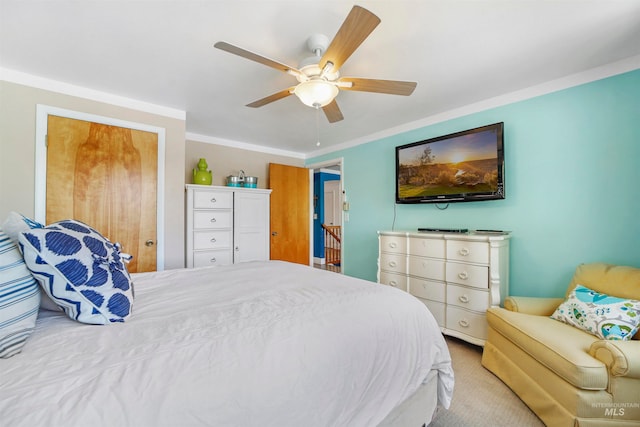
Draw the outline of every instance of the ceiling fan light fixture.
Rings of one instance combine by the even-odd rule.
[[[334,84],[322,79],[310,79],[310,80],[300,83],[295,87],[294,92],[295,94],[305,105],[316,108],[323,107],[331,103],[337,95],[339,90]]]

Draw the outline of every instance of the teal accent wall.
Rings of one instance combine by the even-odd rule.
[[[510,259],[510,294],[530,296],[562,296],[578,263],[598,261],[640,267],[640,69],[630,72],[522,101],[457,118],[310,159],[305,162],[312,164],[338,157],[343,157],[343,184],[350,203],[349,221],[344,228],[344,274],[375,281],[377,267],[377,230],[415,230],[419,227],[453,227],[475,229],[502,229],[512,231]],[[506,200],[450,204],[444,211],[431,204],[395,205],[395,146],[460,131],[500,121],[504,121]]]

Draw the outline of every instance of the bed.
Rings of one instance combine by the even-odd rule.
[[[454,380],[448,348],[432,315],[423,304],[406,292],[343,275],[280,261],[244,263],[225,267],[212,267],[132,274],[135,296],[131,315],[125,322],[102,326],[77,323],[60,311],[39,310],[36,327],[19,354],[0,361],[0,418],[5,426],[307,426],[419,426],[429,423],[437,407],[449,408]]]

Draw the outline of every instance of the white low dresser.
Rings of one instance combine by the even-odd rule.
[[[477,345],[484,345],[487,335],[486,310],[491,306],[501,305],[508,294],[509,284],[509,233],[470,232],[466,233],[420,232],[397,232],[379,231],[378,283],[396,287],[412,294],[425,304],[434,316],[444,334],[454,336]]]

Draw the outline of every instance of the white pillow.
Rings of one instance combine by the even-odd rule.
[[[22,233],[19,239],[23,249],[25,262],[46,293],[60,306],[69,317],[82,323],[99,324],[108,324],[114,322],[123,322],[130,315],[133,301],[132,281],[124,263],[124,255],[120,253],[119,245],[112,243],[91,227],[81,222],[73,220],[64,220],[39,229],[34,229]]]
[[[17,246],[19,242],[19,235],[23,232],[35,228],[43,228],[43,225],[19,213],[12,211],[2,225],[2,229]]]
[[[0,358],[8,358],[20,352],[27,339],[33,332],[37,318],[40,301],[40,290],[37,283],[26,266],[16,244],[12,242],[8,235],[0,229]]]

